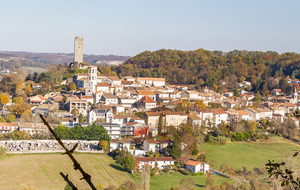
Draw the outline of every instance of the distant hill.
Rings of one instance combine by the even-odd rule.
[[[278,83],[279,79],[289,76],[292,78],[300,78],[300,54],[294,53],[286,53],[280,54],[276,52],[270,52],[235,50],[230,52],[212,51],[201,49],[193,51],[167,50],[162,49],[154,52],[146,51],[141,53],[129,59],[123,64],[113,69],[121,76],[132,75],[136,77],[165,77],[167,82],[178,84],[193,85],[197,88],[201,86],[207,85],[221,91],[228,90],[232,90],[237,87],[238,82],[246,80],[252,82],[252,91],[259,91],[264,93],[275,88],[284,88],[287,86],[284,82]],[[287,95],[291,90],[289,86],[286,91]]]
[[[1,51],[0,52],[0,65],[2,69],[13,69],[18,68],[22,66],[33,67],[40,67],[45,68],[49,66],[51,64],[68,64],[72,62],[73,60],[73,54],[61,53],[43,53],[23,52]],[[131,57],[128,56],[106,55],[84,55],[84,62],[86,62],[90,63],[94,65],[100,64],[119,65]]]

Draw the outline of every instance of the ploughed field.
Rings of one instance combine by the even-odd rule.
[[[69,174],[69,179],[80,189],[89,189],[89,187],[85,181],[80,179],[82,176],[78,170],[74,171],[72,162],[67,155],[55,154],[23,154],[21,155],[7,155],[0,159],[0,166],[1,170],[0,175],[0,189],[21,189],[27,187],[32,187],[36,189],[50,190],[57,189],[64,189],[66,183],[59,173]],[[112,185],[119,186],[123,181],[132,180],[126,172],[118,170],[110,165],[116,162],[109,156],[102,154],[78,154],[74,154],[75,158],[79,161],[84,170],[92,176],[92,181],[96,186],[101,184],[105,187]]]
[[[266,167],[264,166],[269,160],[273,160],[279,162],[283,161],[290,157],[294,154],[293,150],[300,150],[300,146],[296,144],[285,142],[271,142],[269,143],[232,143],[225,145],[205,145],[201,147],[205,152],[206,157],[207,156],[208,160],[214,159],[217,165],[216,169],[219,169],[222,164],[224,163],[231,167],[237,169],[241,169],[244,165],[248,171],[256,167]],[[297,166],[299,166],[300,162],[300,156],[294,158]]]

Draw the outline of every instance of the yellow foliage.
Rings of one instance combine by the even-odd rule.
[[[109,151],[109,142],[105,140],[102,140],[100,143],[100,147],[105,151]]]
[[[3,105],[7,104],[8,102],[9,104],[9,98],[8,94],[4,93],[0,94],[0,103]]]

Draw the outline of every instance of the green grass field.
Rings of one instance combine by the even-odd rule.
[[[173,175],[155,176],[151,177],[150,182],[150,189],[153,190],[168,190],[172,187],[178,187],[180,184],[181,179],[190,178],[191,178],[195,181],[196,185],[198,188],[205,187],[205,182],[207,175],[199,176],[185,176],[179,173],[174,173]],[[227,182],[233,182],[233,180],[228,178],[217,176],[215,176],[217,184],[221,185],[222,183]]]
[[[280,162],[284,157],[293,155],[293,150],[300,149],[300,146],[295,144],[280,142],[275,142],[271,143],[233,143],[225,145],[205,145],[201,147],[205,152],[205,154],[209,160],[214,159],[217,164],[217,170],[225,162],[229,167],[233,167],[236,169],[241,169],[244,165],[249,171],[255,167],[262,167],[266,164],[268,159],[273,160]],[[299,158],[297,158],[299,164]]]
[[[24,154],[22,155],[8,155],[0,159],[0,189],[21,189],[25,187],[31,187],[44,190],[51,189],[64,189],[66,183],[60,175],[59,173],[62,172],[69,175],[70,180],[80,189],[89,189],[85,181],[79,179],[82,177],[80,172],[73,170],[72,162],[67,155],[55,154]],[[95,185],[101,184],[105,187],[112,185],[119,186],[123,181],[132,180],[129,174],[114,168],[110,165],[115,163],[114,160],[106,155],[100,154],[75,154],[75,158],[79,161],[84,170],[92,176],[92,180]]]

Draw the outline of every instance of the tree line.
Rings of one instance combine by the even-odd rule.
[[[59,136],[58,137],[64,140],[95,140],[102,141],[104,140],[110,142],[110,136],[109,136],[107,131],[104,127],[103,125],[99,125],[93,124],[86,127],[80,126],[78,125],[72,128],[61,125],[58,126],[54,128],[55,133]]]

